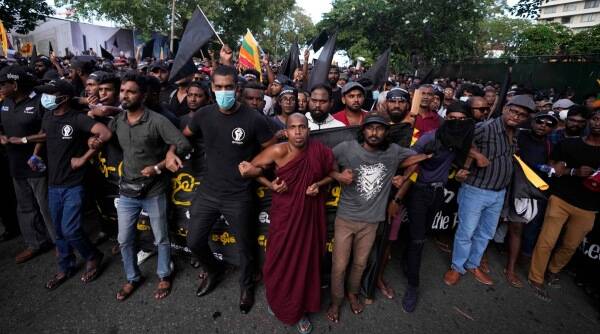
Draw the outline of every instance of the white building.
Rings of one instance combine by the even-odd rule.
[[[589,28],[600,23],[600,0],[551,0],[547,1],[543,0],[540,7],[540,15],[537,21],[544,22],[557,22],[563,24],[576,32]]]

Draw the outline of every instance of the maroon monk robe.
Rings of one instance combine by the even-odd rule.
[[[325,192],[321,188],[317,196],[306,196],[306,191],[309,186],[325,178],[333,168],[334,157],[330,148],[315,140],[309,140],[306,149],[284,166],[276,170],[276,176],[285,181],[288,189],[285,193],[272,193],[269,231],[266,249],[266,258],[263,267],[263,276],[268,304],[278,319],[284,323],[291,325],[296,324],[305,313],[320,311],[320,272],[322,259],[325,253],[326,233]]]

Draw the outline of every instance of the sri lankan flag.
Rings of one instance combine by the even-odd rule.
[[[8,51],[9,45],[8,36],[2,21],[0,19],[0,46],[2,50],[2,55],[6,57],[8,56]]]
[[[247,30],[247,32],[243,39],[239,54],[239,62],[242,68],[247,69],[252,68],[256,70],[261,74],[261,68],[259,51],[259,47],[257,42],[250,31],[251,30]],[[262,79],[262,73],[261,75],[261,81]]]

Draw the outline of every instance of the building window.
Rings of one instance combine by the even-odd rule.
[[[581,17],[581,22],[593,22],[594,20],[594,14],[586,14]]]
[[[571,11],[575,11],[577,8],[577,4],[573,3],[569,4],[565,4],[564,6],[564,10],[562,11],[566,12]]]
[[[585,1],[584,5],[584,9],[593,8],[599,7],[600,5],[600,1],[598,0],[591,0],[593,1],[587,0],[589,1]]]
[[[550,6],[552,7],[548,7],[544,8],[544,12],[545,14],[549,14],[556,13],[556,10],[557,6]]]
[[[565,16],[567,17],[562,17],[561,19],[561,23],[563,24],[567,24],[571,22],[571,16]]]

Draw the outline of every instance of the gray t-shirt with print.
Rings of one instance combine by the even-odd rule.
[[[336,215],[345,220],[361,222],[377,223],[385,220],[386,209],[392,184],[392,179],[396,172],[400,163],[410,156],[416,153],[411,150],[392,143],[385,151],[381,150],[370,152],[365,149],[355,140],[342,142],[333,148],[333,152],[342,171],[346,169],[351,169],[353,174],[353,182],[349,185],[342,185],[341,196]]]

